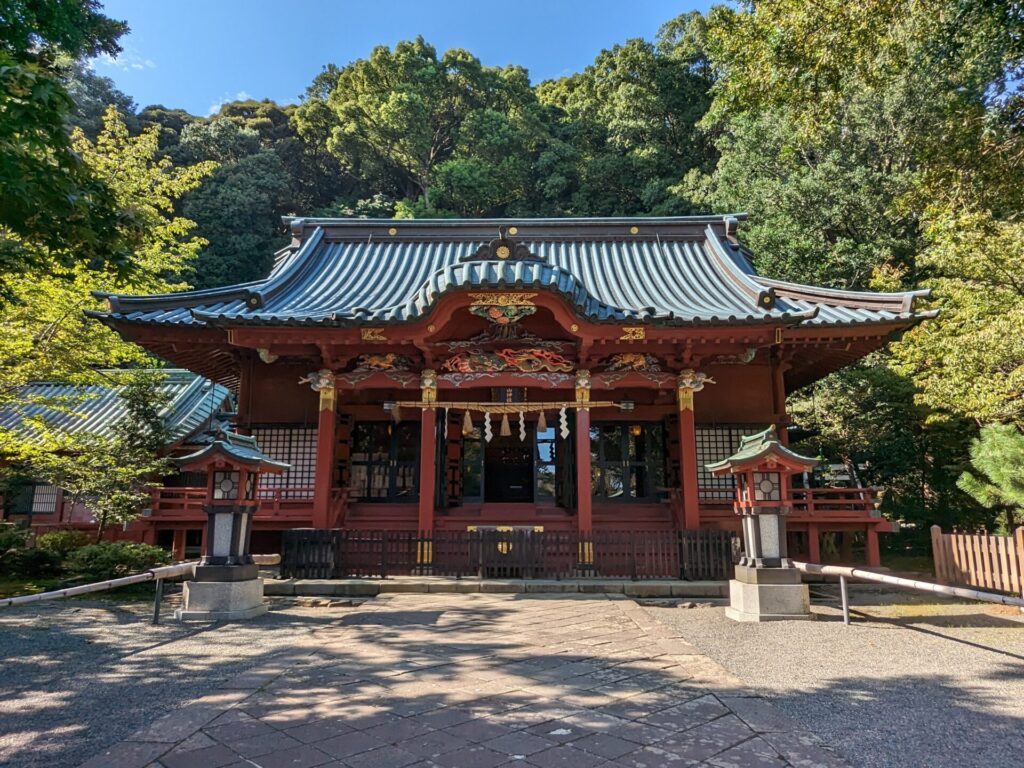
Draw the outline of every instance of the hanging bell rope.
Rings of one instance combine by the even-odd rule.
[[[508,413],[503,413],[500,429],[500,435],[503,437],[507,437],[511,436],[511,431],[508,417]]]
[[[545,413],[542,409],[539,413],[539,417],[537,423],[537,428],[538,432],[543,432],[547,430],[547,425]]]
[[[471,416],[470,411],[466,410],[464,414],[462,430],[463,436],[470,436],[474,433],[474,428]]]

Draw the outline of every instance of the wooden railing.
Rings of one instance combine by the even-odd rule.
[[[937,580],[949,584],[963,585],[1019,594],[1024,593],[1024,527],[1018,527],[1012,535],[1002,536],[983,533],[971,534],[955,532],[944,534],[939,526],[932,526],[931,533],[933,556]]]
[[[152,518],[167,519],[185,518],[194,519],[205,519],[204,506],[206,498],[206,489],[197,487],[161,487],[152,490]],[[257,518],[266,517],[295,518],[302,519],[310,517],[313,497],[313,489],[308,487],[257,488],[257,500],[259,507],[256,514]]]
[[[205,502],[207,492],[205,488],[187,487],[162,487],[153,489],[151,506],[153,516],[165,517],[204,516],[203,506]]]
[[[876,487],[854,488],[828,488],[796,488],[790,490],[791,515],[796,518],[820,518],[824,520],[863,520],[867,518],[881,518],[879,507],[884,490]],[[724,500],[712,502],[703,501],[701,505],[702,509],[702,516],[724,516],[733,514],[733,502]]]
[[[638,579],[672,578],[725,580],[731,577],[740,548],[738,538],[729,531],[713,530],[663,531],[596,531],[587,536],[568,531],[544,532],[521,530],[435,531],[429,535],[409,532],[303,529],[283,531],[281,575],[287,578],[336,578],[359,577],[385,578],[391,575],[424,575],[491,578],[559,578],[590,577]]]
[[[831,488],[791,489],[792,513],[796,515],[824,516],[833,517],[843,516],[860,517],[880,517],[879,507],[884,490],[874,487],[864,488]]]

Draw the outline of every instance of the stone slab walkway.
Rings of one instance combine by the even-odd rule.
[[[494,768],[505,765],[542,768],[648,768],[698,765],[719,768],[845,766],[817,738],[747,689],[741,682],[630,600],[601,595],[384,594],[315,634],[310,645],[270,659],[228,683],[219,691],[164,717],[85,763],[85,768]]]

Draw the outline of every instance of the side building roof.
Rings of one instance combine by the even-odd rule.
[[[50,426],[73,434],[84,433],[106,436],[126,413],[126,405],[120,396],[118,386],[112,381],[110,386],[96,385],[81,386],[50,382],[33,382],[21,390],[21,404],[16,408],[0,409],[0,429],[31,433],[33,419],[44,419]],[[227,388],[187,370],[168,369],[159,371],[164,377],[157,389],[168,396],[169,401],[162,414],[171,437],[171,445],[204,441],[202,434],[212,426],[216,428],[223,419],[225,408],[230,402],[231,394]],[[110,378],[116,378],[118,371],[109,371]]]

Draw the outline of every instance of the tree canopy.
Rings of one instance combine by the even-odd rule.
[[[115,55],[120,51],[116,40],[128,29],[125,24],[102,15],[96,0],[4,0],[0,5],[0,187],[3,191],[3,203],[0,207],[0,303],[11,298],[10,278],[29,269],[39,269],[48,259],[69,267],[79,263],[122,269],[127,266],[130,244],[125,238],[126,225],[142,227],[144,222],[132,222],[131,210],[118,210],[110,189],[90,171],[73,149],[67,124],[76,107],[62,80],[58,61],[62,55],[77,59],[103,53]]]

